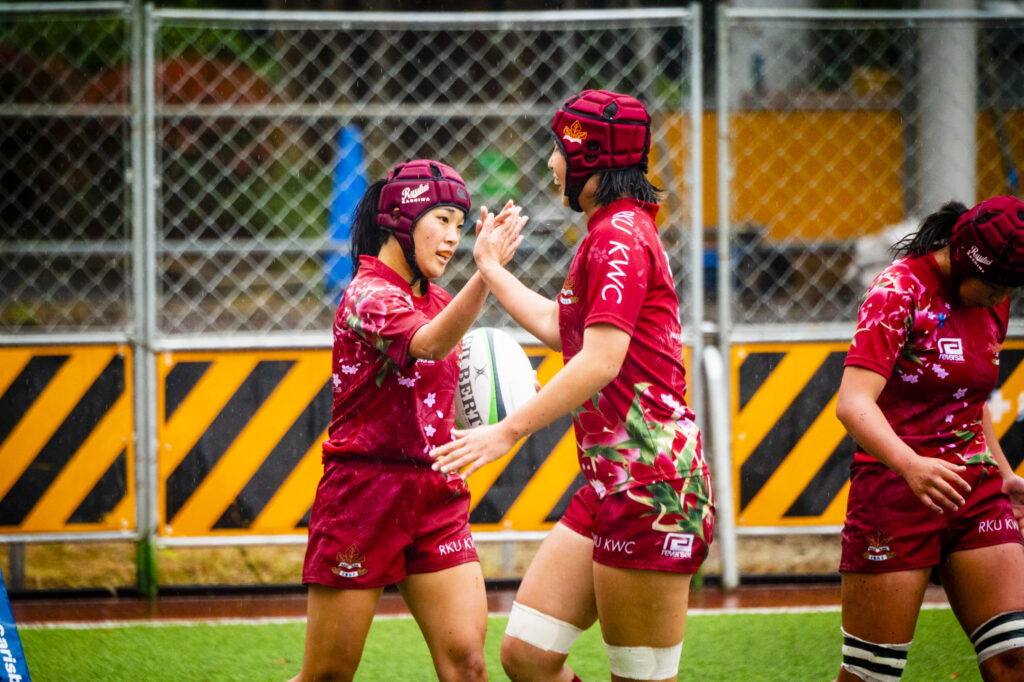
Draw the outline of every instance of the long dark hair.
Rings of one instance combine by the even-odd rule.
[[[369,185],[356,207],[350,229],[351,245],[351,252],[354,276],[359,266],[359,256],[364,255],[377,256],[390,235],[390,231],[378,225],[377,218],[378,206],[382,189],[386,181],[382,179]]]
[[[894,259],[906,256],[921,256],[948,245],[952,229],[962,214],[970,209],[958,201],[950,201],[942,206],[939,210],[926,217],[917,232],[906,236],[890,248],[890,255]]]
[[[642,169],[638,166],[606,170],[599,173],[598,185],[594,195],[595,202],[601,206],[606,206],[622,198],[630,198],[652,204],[659,202],[662,189],[656,187],[650,182]]]

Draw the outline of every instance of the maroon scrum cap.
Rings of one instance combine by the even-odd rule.
[[[412,236],[412,232],[416,222],[427,211],[438,206],[449,206],[462,210],[465,215],[469,214],[471,204],[468,190],[464,181],[456,171],[444,163],[430,160],[414,160],[398,165],[390,171],[382,188],[378,205],[377,223],[394,234],[409,261],[415,263]]]
[[[566,161],[565,193],[573,210],[582,211],[577,200],[589,176],[599,171],[638,166],[646,173],[650,140],[650,118],[643,104],[632,96],[601,90],[586,90],[569,98],[556,113],[550,128]]]
[[[952,230],[949,242],[952,276],[957,279],[971,276],[1000,285],[1015,287],[1024,285],[1024,202],[1012,196],[997,196],[986,200],[961,215]]]

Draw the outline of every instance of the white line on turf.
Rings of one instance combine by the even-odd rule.
[[[305,617],[265,617],[259,618],[160,619],[140,619],[30,623],[19,623],[17,627],[21,630],[40,630],[59,629],[76,630],[99,629],[112,629],[138,627],[209,626],[263,625],[305,623]],[[817,607],[734,607],[711,609],[692,608],[688,610],[687,616],[711,616],[749,614],[754,615],[768,615],[814,613],[839,613],[840,606],[819,606]],[[412,619],[410,614],[376,615],[374,620]],[[950,609],[947,604],[925,604],[920,608],[928,610]],[[488,613],[490,618],[505,618],[508,614],[504,612]]]

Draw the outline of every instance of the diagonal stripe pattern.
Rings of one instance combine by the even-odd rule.
[[[0,349],[0,475],[0,533],[38,533],[80,531],[130,530],[134,525],[134,450],[131,379],[131,350],[123,345]]]
[[[843,524],[849,485],[849,469],[855,445],[835,416],[835,405],[848,343],[767,343],[738,345],[732,348],[733,472],[738,525],[750,527],[828,526]],[[1019,418],[1024,412],[1024,341],[1007,341],[1001,354],[998,386],[989,399],[995,431],[1012,466],[1024,472],[1024,429]]]

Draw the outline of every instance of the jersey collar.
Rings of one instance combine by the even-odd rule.
[[[587,224],[588,232],[602,220],[606,217],[625,208],[632,207],[637,207],[649,214],[653,222],[659,210],[659,205],[645,202],[631,198],[623,198],[613,202],[606,206],[600,208],[592,214]]]

